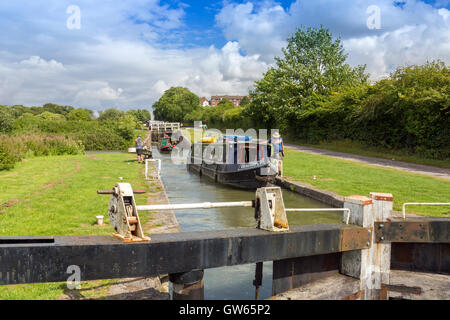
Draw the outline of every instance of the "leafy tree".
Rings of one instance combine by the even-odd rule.
[[[238,128],[247,129],[251,127],[252,127],[252,122],[251,124],[250,118],[247,117],[245,113],[245,107],[243,106],[238,106],[240,107],[235,107],[224,111],[222,117],[222,121],[226,128],[230,128],[234,129]]]
[[[279,113],[282,106],[283,101],[279,95],[275,91],[274,86],[281,86],[281,79],[276,77],[275,69],[272,68],[267,71],[262,79],[255,82],[256,85],[255,90],[250,92],[252,99],[251,103],[246,106],[246,110],[252,120],[255,127],[271,129],[274,128],[282,123],[282,118]]]
[[[440,61],[417,66],[401,67],[391,74],[389,78],[377,82],[369,89],[366,99],[358,110],[357,121],[354,125],[358,128],[356,138],[369,144],[398,149],[405,148],[430,158],[439,158],[444,159],[450,157],[450,68]]]
[[[240,103],[241,108],[242,107],[246,106],[251,102],[249,98],[246,96],[243,98],[242,99]]]
[[[365,66],[350,67],[345,61],[347,57],[345,53],[340,39],[333,40],[331,32],[321,26],[320,28],[297,29],[296,33],[287,39],[288,43],[287,47],[283,49],[283,57],[276,57],[276,66],[268,70],[261,81],[256,81],[255,91],[251,92],[253,106],[249,108],[255,118],[261,120],[270,127],[277,125],[281,127],[295,128],[295,123],[297,119],[303,112],[316,107],[318,103],[325,100],[335,91],[344,86],[366,83],[369,75],[364,74]]]
[[[5,106],[1,106],[0,109],[0,133],[5,133],[10,132],[13,130],[14,124],[14,118],[12,115],[11,111]]]
[[[109,108],[104,111],[100,112],[100,114],[98,120],[102,121],[111,120],[116,121],[120,119],[124,114],[122,111],[115,108]]]
[[[61,114],[53,113],[48,111],[44,111],[44,112],[37,115],[36,117],[42,119],[47,120],[51,120],[55,121],[60,120],[58,121],[65,120],[67,119]]]
[[[67,118],[69,120],[83,121],[87,121],[92,120],[92,116],[90,111],[85,109],[80,108],[72,110],[68,113]]]
[[[158,101],[153,104],[153,112],[156,120],[160,120],[178,122],[182,122],[186,116],[189,113],[200,108],[200,98],[186,88],[180,87],[173,87],[167,90]]]
[[[219,102],[217,106],[213,107],[205,107],[204,110],[204,115],[202,120],[208,124],[208,126],[223,127],[223,116],[226,111],[229,110],[236,108],[230,100],[226,98],[224,98]]]
[[[151,115],[149,111],[145,109],[139,109],[135,110],[131,109],[133,110],[129,110],[125,113],[135,117],[137,122],[142,123],[146,122],[146,121],[151,119]]]
[[[184,122],[191,124],[194,124],[195,121],[204,121],[207,111],[205,107],[201,107],[187,114],[184,118]]]
[[[50,103],[46,103],[48,104],[44,104],[42,108],[43,112],[47,111],[53,113],[60,114],[66,116],[71,111],[75,109],[71,106],[61,106],[56,104]]]
[[[134,136],[134,129],[136,128],[137,124],[135,117],[129,114],[125,114],[118,120],[117,129],[118,133],[123,139],[128,140],[132,139]]]
[[[233,103],[227,98],[222,99],[219,103],[218,102],[217,108],[228,109],[229,109],[234,107]]]
[[[29,114],[29,108],[26,107],[21,105],[13,105],[15,106],[11,106],[10,109],[14,118],[18,118],[19,117],[23,114],[28,112]]]

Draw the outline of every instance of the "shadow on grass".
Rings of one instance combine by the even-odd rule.
[[[137,281],[145,279],[145,277],[140,277],[127,280],[122,280],[117,282],[111,283],[102,284],[92,287],[72,290],[67,288],[66,284],[61,284],[61,288],[64,289],[64,294],[70,299],[77,300],[81,299],[94,300],[147,300],[151,299],[156,300],[169,300],[169,294],[167,293],[161,292],[153,288],[147,288],[139,290],[132,292],[127,292],[115,294],[107,295],[103,295],[99,292],[99,297],[89,297],[82,293],[89,292],[94,290],[103,289],[107,289],[112,286],[129,284]]]

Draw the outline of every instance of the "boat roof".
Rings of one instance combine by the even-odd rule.
[[[247,141],[251,141],[252,139],[252,137],[250,136],[246,136],[230,135],[225,135],[224,138],[229,139],[233,139],[233,140],[237,138],[238,141],[241,140]]]

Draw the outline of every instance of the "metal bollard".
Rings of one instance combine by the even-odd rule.
[[[173,289],[172,300],[204,300],[204,283],[203,279],[204,271],[202,270],[194,270],[189,272],[183,273],[170,274],[169,279],[173,285]]]

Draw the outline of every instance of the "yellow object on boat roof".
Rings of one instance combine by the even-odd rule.
[[[201,142],[204,143],[215,143],[216,141],[216,137],[205,137],[201,139]]]

